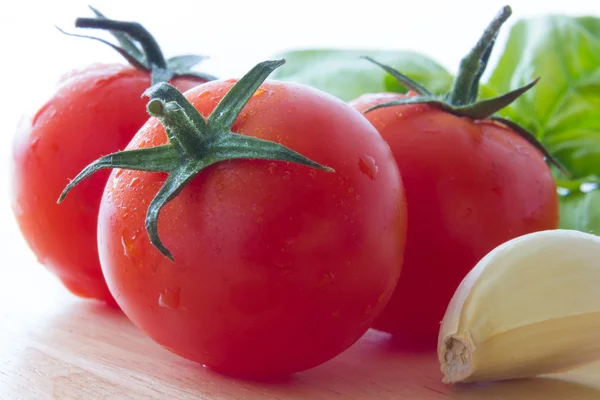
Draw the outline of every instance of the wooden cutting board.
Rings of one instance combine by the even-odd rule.
[[[338,399],[468,399],[564,399],[575,400],[600,399],[600,362],[566,374],[521,381],[463,386],[443,385],[435,354],[405,351],[394,346],[387,335],[372,330],[346,352],[321,366],[279,381],[261,382],[234,379],[222,376],[171,354],[143,335],[122,314],[94,302],[79,300],[67,293],[55,279],[32,261],[22,265],[5,263],[0,270],[0,400],[60,399],[65,400],[128,399],[142,400],[151,399],[249,399],[308,399],[315,400]]]

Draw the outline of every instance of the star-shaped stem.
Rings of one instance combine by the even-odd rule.
[[[168,83],[158,83],[147,90],[144,95],[150,98],[147,107],[148,113],[159,120],[164,127],[169,140],[168,145],[117,152],[100,158],[88,166],[73,179],[65,188],[58,201],[62,202],[70,190],[83,180],[100,169],[111,168],[122,168],[146,171],[161,171],[169,173],[167,179],[148,207],[145,224],[151,242],[164,255],[173,260],[172,254],[163,244],[158,235],[158,217],[162,208],[180,193],[191,180],[207,167],[219,162],[237,159],[257,159],[292,162],[327,171],[334,172],[331,168],[322,165],[282,145],[275,142],[233,133],[231,128],[242,109],[271,72],[283,64],[284,59],[259,63],[237,82],[222,99],[206,120],[179,91]]]
[[[510,6],[504,6],[485,30],[482,36],[470,52],[461,61],[459,70],[449,94],[437,95],[400,72],[369,57],[362,57],[377,65],[393,76],[402,84],[417,95],[394,100],[373,106],[364,112],[368,113],[378,109],[395,106],[417,104],[427,104],[458,116],[469,118],[475,120],[489,119],[501,124],[515,131],[539,150],[550,163],[554,165],[562,172],[568,176],[569,172],[548,152],[535,135],[513,122],[495,115],[499,111],[508,106],[536,84],[539,78],[519,88],[491,99],[477,101],[479,82],[484,73],[500,29],[503,24],[510,16],[512,12]]]
[[[214,76],[207,74],[193,71],[192,68],[208,57],[200,55],[181,55],[166,59],[154,37],[140,24],[136,22],[111,20],[107,18],[96,9],[90,6],[96,17],[92,18],[76,18],[75,26],[79,28],[98,29],[110,32],[120,44],[120,47],[103,39],[91,36],[69,33],[57,27],[63,33],[70,36],[91,39],[108,45],[124,57],[130,64],[136,68],[150,73],[152,85],[161,82],[167,82],[175,77],[184,77],[206,81],[216,80]]]

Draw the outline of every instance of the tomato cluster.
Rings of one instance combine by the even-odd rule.
[[[371,327],[392,333],[412,345],[422,342],[433,348],[442,315],[458,283],[483,255],[504,241],[529,232],[558,227],[558,206],[555,184],[543,149],[519,128],[491,114],[507,102],[502,98],[492,107],[475,102],[470,89],[444,102],[390,68],[382,65],[416,92],[408,95],[384,93],[366,95],[348,104],[310,86],[265,79],[285,61],[261,62],[240,79],[222,80],[180,69],[200,59],[164,59],[151,36],[140,25],[110,20],[98,13],[97,19],[79,19],[78,26],[111,30],[122,45],[119,49],[134,66],[94,65],[72,73],[63,79],[53,97],[35,115],[20,126],[13,150],[14,170],[13,207],[23,234],[42,264],[54,272],[74,294],[115,304],[144,332],[173,352],[227,374],[257,376],[292,373],[319,365],[345,350]],[[485,64],[480,54],[471,57]]]

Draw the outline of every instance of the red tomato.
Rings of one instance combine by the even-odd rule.
[[[512,238],[535,231],[557,228],[559,215],[556,186],[550,170],[539,151],[515,132],[496,122],[458,117],[427,104],[385,107],[364,114],[391,147],[401,174],[406,192],[408,225],[405,257],[401,276],[392,298],[383,313],[374,323],[375,328],[391,333],[411,343],[435,348],[440,323],[449,301],[460,282],[482,257],[498,245]],[[364,95],[350,103],[357,110],[363,112],[371,107],[404,97],[400,94],[384,93]]]
[[[405,232],[405,211],[403,187],[391,152],[376,130],[358,113],[339,100],[307,86],[271,81],[260,86],[233,125],[233,132],[278,142],[317,162],[335,169],[332,173],[289,162],[248,159],[217,163],[200,172],[161,212],[158,223],[159,236],[174,256],[174,264],[150,243],[144,223],[149,204],[165,181],[166,173],[117,169],[110,176],[101,203],[98,227],[100,259],[109,288],[128,317],[156,341],[177,354],[227,374],[257,376],[291,373],[313,367],[339,354],[365,333],[389,299],[400,273]],[[235,81],[214,81],[188,91],[185,96],[206,118]],[[166,143],[165,130],[152,118],[136,135],[127,149],[156,146]]]
[[[99,263],[96,235],[98,211],[102,192],[110,173],[103,171],[78,186],[62,207],[57,204],[57,199],[70,177],[74,176],[83,168],[98,157],[124,148],[148,118],[145,108],[146,101],[140,96],[151,85],[149,74],[128,66],[97,64],[73,71],[62,79],[55,93],[33,117],[22,120],[13,147],[12,207],[23,235],[40,262],[57,275],[69,290],[79,296],[100,299],[110,303],[114,302],[106,286]],[[181,79],[172,81],[179,89],[186,90],[199,84],[198,79]]]

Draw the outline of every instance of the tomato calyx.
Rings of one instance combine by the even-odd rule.
[[[512,12],[510,6],[505,6],[494,18],[485,30],[482,36],[471,50],[461,61],[458,73],[454,81],[450,92],[442,96],[437,96],[426,88],[393,68],[380,63],[369,57],[362,57],[379,66],[416,94],[416,96],[396,100],[375,106],[365,112],[369,112],[379,108],[396,105],[413,104],[428,104],[459,116],[470,118],[476,120],[489,118],[495,113],[509,105],[524,93],[536,84],[539,78],[520,88],[494,98],[477,102],[479,83],[481,77],[485,71],[490,56],[501,26],[510,16]]]
[[[177,56],[166,59],[163,54],[157,42],[147,29],[137,22],[119,21],[106,18],[102,13],[93,7],[89,6],[97,18],[77,18],[74,25],[78,28],[98,29],[108,31],[119,43],[121,47],[97,37],[77,34],[67,32],[57,27],[59,31],[66,35],[96,40],[109,46],[123,56],[131,65],[140,70],[147,72],[151,75],[151,83],[167,82],[176,77],[181,77],[206,81],[211,81],[217,78],[209,74],[193,71],[192,68],[208,57],[200,55],[185,55]]]
[[[147,105],[147,113],[158,119],[165,129],[169,143],[160,146],[121,151],[104,156],[95,161],[82,170],[65,188],[59,198],[58,203],[62,202],[68,193],[72,189],[81,181],[100,169],[113,168],[122,168],[135,170],[168,172],[168,177],[159,191],[149,205],[146,216],[145,225],[151,243],[165,256],[174,261],[173,255],[163,244],[158,235],[158,216],[163,206],[177,196],[192,179],[208,166],[221,162],[239,159],[258,159],[291,162],[330,172],[335,170],[315,162],[287,147],[275,142],[238,134],[231,131],[232,126],[243,108],[267,77],[278,67],[284,64],[286,60],[275,60],[259,63],[238,81],[221,100],[209,117],[205,119],[188,100],[173,86],[163,81],[147,89],[143,96],[151,98]]]
[[[371,112],[377,109],[402,105],[426,104],[458,116],[469,118],[473,120],[489,120],[504,126],[515,131],[540,151],[547,160],[567,176],[571,175],[545,148],[532,132],[507,119],[494,114],[509,105],[534,86],[541,78],[536,78],[531,82],[517,89],[490,99],[477,101],[480,80],[485,70],[501,27],[512,14],[510,6],[504,6],[485,30],[482,36],[473,48],[461,61],[458,73],[448,94],[440,96],[430,92],[427,88],[398,71],[369,57],[361,57],[382,68],[416,95],[386,102],[367,109],[365,113]]]

